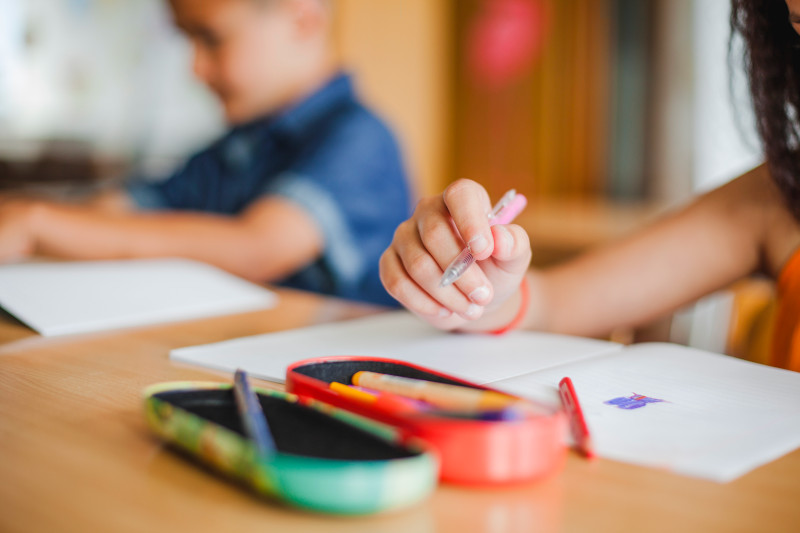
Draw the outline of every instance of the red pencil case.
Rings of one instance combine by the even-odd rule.
[[[341,394],[329,388],[331,382],[350,384],[354,374],[360,370],[487,390],[495,390],[429,369],[397,360],[356,356],[309,358],[295,363],[287,369],[286,384],[287,391],[302,396],[307,396],[396,427],[407,436],[415,436],[425,440],[438,452],[441,466],[440,477],[443,481],[462,484],[483,485],[525,482],[546,476],[562,467],[566,454],[565,435],[567,420],[563,411],[543,408],[539,411],[524,412],[517,419],[492,421],[445,416],[436,413],[399,411],[379,405],[366,403]]]

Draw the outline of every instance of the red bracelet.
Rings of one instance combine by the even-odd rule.
[[[525,317],[528,307],[530,298],[527,277],[523,277],[520,287],[521,293],[521,302],[519,310],[513,319],[506,326],[487,332],[488,334],[497,335],[501,335],[517,328],[521,323]]]

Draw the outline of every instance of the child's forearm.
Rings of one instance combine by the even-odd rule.
[[[767,188],[757,175],[749,175],[699,199],[689,207],[624,240],[553,268],[542,271],[530,271],[527,275],[530,297],[522,328],[586,336],[606,335],[617,328],[643,325],[753,272],[761,268],[763,236],[767,222],[762,213],[770,212]],[[465,325],[467,329],[488,331],[509,323],[518,311],[520,298],[510,298],[497,309],[489,311],[479,320]]]
[[[758,191],[748,191],[747,182],[739,181],[703,197],[687,208],[620,242],[549,270],[533,274],[541,297],[532,294],[528,326],[555,332],[591,336],[606,335],[616,328],[642,325],[675,310],[758,270],[761,265],[761,245],[764,222],[760,215]]]
[[[186,257],[210,263],[249,279],[268,280],[283,276],[309,261],[318,253],[321,246],[313,237],[294,233],[303,231],[303,224],[281,224],[279,230],[274,222],[286,216],[279,213],[254,213],[249,216],[229,217],[198,213],[125,213],[113,214],[99,210],[51,204],[40,204],[32,221],[31,233],[35,253],[71,259],[89,260],[94,259],[172,256]]]

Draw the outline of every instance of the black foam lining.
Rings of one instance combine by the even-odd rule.
[[[350,460],[382,460],[411,457],[419,454],[385,441],[372,434],[310,408],[270,396],[258,395],[278,451],[287,453],[324,458]],[[154,397],[243,435],[244,431],[235,402],[232,389],[226,390],[198,390],[161,392]]]
[[[341,361],[332,361],[321,363],[304,365],[293,369],[297,373],[329,383],[336,382],[347,384],[351,384],[353,375],[359,371],[367,371],[440,383],[462,386],[467,386],[460,382],[449,379],[401,364],[380,361],[360,360],[343,360]]]

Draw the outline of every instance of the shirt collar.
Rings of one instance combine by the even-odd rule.
[[[277,114],[270,122],[269,128],[273,134],[288,140],[297,139],[310,130],[321,120],[333,110],[344,104],[355,101],[355,92],[351,76],[340,72],[332,78],[324,85],[302,101]]]
[[[308,132],[313,131],[316,124],[332,111],[345,104],[356,101],[355,92],[351,76],[340,72],[309,96],[292,106],[271,116],[258,119],[235,127],[219,142],[223,149],[227,163],[237,168],[247,168],[254,156],[254,151],[263,146],[264,141],[270,137],[279,142],[297,142]]]

